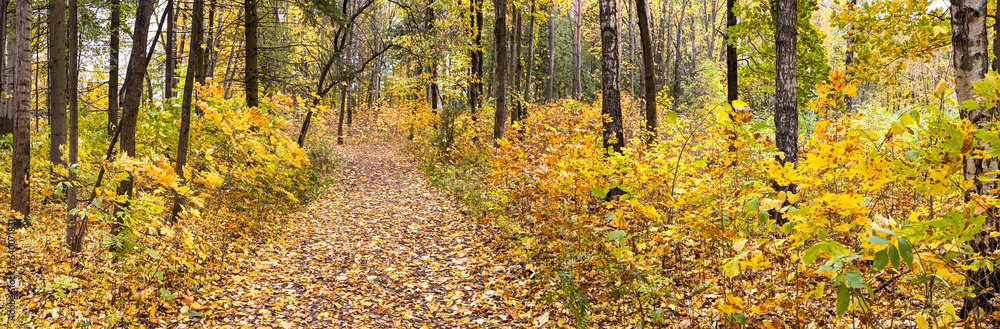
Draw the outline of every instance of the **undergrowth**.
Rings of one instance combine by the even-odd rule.
[[[520,261],[523,275],[536,290],[521,292],[520,298],[540,301],[531,317],[587,326],[720,327],[947,327],[963,322],[958,310],[973,291],[966,276],[980,268],[997,266],[995,255],[977,255],[967,244],[983,226],[986,210],[996,206],[998,200],[975,195],[967,203],[963,197],[971,181],[962,172],[963,157],[984,158],[999,154],[996,127],[974,127],[960,119],[943,83],[929,105],[895,112],[874,105],[857,113],[843,113],[843,95],[854,90],[836,70],[809,104],[812,114],[802,126],[798,166],[781,166],[773,159],[782,156],[774,146],[772,121],[742,103],[721,104],[679,115],[665,110],[656,144],[643,143],[638,106],[623,96],[628,146],[618,155],[602,150],[600,101],[588,105],[570,100],[526,107],[530,116],[508,129],[496,148],[487,136],[492,126],[487,106],[475,118],[468,112],[440,121],[423,104],[409,101],[388,107],[390,130],[413,135],[408,151],[422,162],[431,182],[464,203],[470,216],[503,229],[510,255]],[[1000,78],[991,75],[976,87],[985,98],[976,106],[993,107]],[[972,309],[964,324],[983,323],[992,315]],[[772,183],[798,185],[797,193],[775,192]],[[970,147],[979,139],[990,141],[982,151]],[[773,214],[782,212],[789,222],[778,226]],[[606,198],[614,188],[625,192],[618,198]],[[455,136],[449,143],[441,143],[443,136]]]
[[[183,181],[174,171],[180,103],[179,98],[142,106],[136,140],[137,157],[116,154],[110,162],[102,161],[110,139],[105,130],[106,117],[98,111],[81,111],[80,163],[76,170],[81,198],[87,198],[73,214],[87,225],[82,253],[70,253],[63,240],[67,217],[62,191],[53,186],[67,174],[66,167],[54,167],[48,160],[48,135],[45,122],[32,133],[32,210],[29,227],[15,232],[17,265],[16,313],[12,322],[3,322],[9,327],[71,327],[136,328],[163,327],[175,320],[207,318],[220,306],[216,299],[231,282],[230,277],[241,272],[238,259],[254,257],[257,249],[283,232],[288,214],[321,194],[329,182],[328,174],[338,163],[322,139],[299,149],[294,138],[299,128],[285,117],[301,117],[302,108],[286,95],[266,97],[259,107],[249,108],[234,99],[226,99],[219,85],[201,87],[191,126],[189,162]],[[122,234],[110,234],[114,200],[130,202]],[[177,224],[168,219],[175,193],[184,196],[184,210]],[[136,183],[132,196],[115,196],[117,183],[129,177]],[[10,175],[0,178],[0,202],[8,206]],[[109,173],[100,186],[93,186],[102,167]],[[9,161],[10,149],[0,147],[0,161]],[[5,263],[10,254],[5,244],[0,254]],[[0,300],[9,300],[4,288]],[[8,207],[0,212],[9,216]]]

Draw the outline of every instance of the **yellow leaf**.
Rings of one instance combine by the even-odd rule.
[[[940,80],[937,84],[936,88],[938,92],[944,94],[947,89],[947,84],[944,80]]]
[[[848,84],[844,89],[844,93],[848,96],[853,97],[857,95],[857,87],[853,84]]]
[[[727,301],[736,308],[742,310],[746,305],[743,300],[739,297],[732,294],[727,294]]]
[[[732,106],[735,108],[748,108],[749,106],[747,103],[741,100],[735,100],[732,102]]]
[[[746,244],[749,241],[746,239],[742,239],[738,240],[733,243],[733,247],[736,252],[740,252],[744,249]]]
[[[927,321],[924,315],[920,314],[915,316],[915,321],[919,329],[927,329],[929,326]]]

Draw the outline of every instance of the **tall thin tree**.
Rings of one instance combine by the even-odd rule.
[[[640,31],[640,40],[642,47],[643,80],[645,115],[645,128],[648,135],[648,141],[651,142],[656,140],[658,121],[656,105],[656,80],[655,69],[653,59],[653,52],[651,36],[649,25],[649,10],[647,0],[636,0],[636,10],[638,18],[638,27]]]
[[[56,172],[57,168],[65,168],[66,162],[63,158],[63,151],[67,141],[67,106],[66,102],[67,72],[67,39],[65,19],[66,15],[66,0],[50,0],[49,4],[47,21],[49,29],[48,38],[48,59],[47,66],[49,74],[48,79],[48,93],[47,102],[50,128],[49,159],[53,166],[53,172]],[[57,183],[61,185],[65,177],[61,177]]]
[[[470,4],[470,28],[473,40],[470,52],[470,62],[469,99],[468,99],[473,121],[475,121],[477,112],[480,90],[480,80],[481,78],[479,70],[479,54],[481,51],[481,27],[476,24],[477,18],[479,16],[480,8],[477,0],[469,0]]]
[[[555,70],[555,18],[554,14],[555,10],[555,3],[549,5],[549,10],[547,19],[548,21],[548,56],[546,86],[546,92],[545,96],[547,101],[553,101],[553,85]]]
[[[725,50],[727,103],[733,106],[733,102],[739,99],[738,90],[738,63],[736,45],[736,41],[731,34],[735,29],[737,23],[737,19],[734,10],[736,0],[727,0],[726,21],[726,46]],[[729,137],[731,142],[735,142],[736,134],[735,107],[730,115],[730,119],[733,123],[732,130]],[[735,144],[730,143],[729,151],[736,151]]]
[[[982,80],[987,72],[989,58],[987,32],[987,5],[985,0],[951,0],[952,49],[953,53],[952,62],[955,73],[955,94],[959,104],[978,99],[972,83]],[[981,309],[983,314],[991,314],[997,310],[992,301],[997,294],[996,289],[1000,288],[1000,271],[982,268],[977,270],[969,270],[966,275],[966,285],[972,287],[975,296],[967,298],[960,312],[961,317],[967,317]],[[963,160],[965,178],[973,182],[971,188],[966,191],[966,201],[970,202],[973,194],[988,197],[995,196],[998,163],[996,158],[981,158],[977,156],[966,155]],[[968,242],[974,252],[984,255],[991,254],[1000,249],[1000,238],[991,237],[992,227],[999,225],[996,208],[989,208],[984,211],[985,221],[982,225],[983,230],[976,234],[974,240]],[[979,129],[987,129],[995,123],[991,109],[980,107],[959,109],[960,119],[967,120]],[[982,152],[991,146],[978,137],[974,137],[973,151],[968,154]]]
[[[68,0],[69,11],[68,18],[68,64],[69,136],[68,144],[69,182],[67,193],[67,223],[65,237],[67,247],[74,252],[79,252],[82,248],[82,239],[78,237],[77,216],[75,212],[78,203],[77,196],[78,188],[75,183],[76,177],[76,166],[78,162],[79,144],[79,101],[78,97],[79,79],[79,11],[78,0]]]
[[[775,159],[783,165],[789,163],[797,165],[798,139],[798,112],[796,96],[797,79],[796,75],[797,1],[793,0],[776,0],[777,4],[775,41],[776,59],[775,66],[776,70],[774,111],[775,143],[780,154]],[[793,184],[783,185],[773,182],[774,191],[795,192],[797,187]],[[788,221],[779,211],[774,211],[773,215],[778,225],[782,225]]]
[[[257,0],[244,0],[244,5],[245,19],[244,23],[245,41],[245,78],[244,83],[246,103],[248,107],[253,107],[259,105],[258,76],[258,27],[259,19],[257,11]]]
[[[535,25],[537,14],[535,11],[535,0],[531,0],[530,8],[529,12],[530,16],[528,27],[528,45],[525,62],[526,62],[525,85],[523,89],[524,101],[530,103],[532,98],[534,61]],[[523,119],[527,116],[527,112],[522,110],[524,113],[521,114]]]
[[[855,27],[852,23],[848,28],[845,56],[845,70],[847,83],[852,81],[855,70],[853,66],[855,53],[854,49],[855,37]],[[848,114],[854,112],[854,97],[844,94],[845,110]],[[849,2],[848,9],[852,14],[856,13],[857,0],[850,0]],[[730,2],[734,0],[726,0]]]
[[[151,16],[155,5],[155,0],[139,0],[134,23],[132,47],[126,71],[126,81],[143,82],[148,62],[145,61],[146,53],[147,36]],[[126,87],[122,114],[120,136],[120,151],[131,158],[136,155],[135,147],[137,122],[143,87],[143,83],[129,83]],[[116,195],[128,197],[122,202],[116,202],[114,212],[114,220],[112,224],[111,233],[116,236],[124,232],[125,226],[125,218],[129,213],[130,197],[132,196],[133,182],[130,177],[121,181],[116,191]]]
[[[572,0],[571,25],[572,23],[572,46],[571,50],[572,56],[572,94],[573,98],[579,100],[582,96],[582,75],[581,71],[582,43],[582,0]]]
[[[7,59],[3,55],[9,51],[13,54],[13,49],[5,49],[7,45],[8,17],[7,9],[11,1],[9,0],[0,0],[0,11],[3,11],[0,15],[0,29],[3,29],[0,33],[0,95],[7,94],[12,92],[8,85],[10,83],[11,77],[8,73]],[[13,133],[14,119],[14,114],[11,110],[12,108],[6,105],[7,101],[7,97],[0,97],[0,136],[4,136]]]
[[[618,44],[617,5],[616,0],[599,0],[600,33],[601,37],[601,48],[602,52],[601,61],[602,109],[602,115],[607,116],[603,124],[603,145],[606,151],[610,148],[609,152],[620,152],[624,144],[624,137],[620,98],[620,83],[619,78],[620,62]]]
[[[165,53],[164,76],[164,98],[172,98],[176,96],[175,88],[177,83],[175,73],[177,66],[176,33],[176,9],[172,8],[167,12],[166,33],[164,48]],[[168,0],[172,3],[174,0]]]
[[[438,111],[438,107],[439,89],[437,79],[438,81],[438,73],[437,56],[433,55],[430,60],[430,82],[428,86],[428,100],[430,104],[432,112],[436,115]],[[430,33],[432,39],[434,38],[436,18],[435,12],[432,4],[430,4],[427,9],[428,21],[428,33]]]
[[[13,219],[14,228],[20,228],[29,224],[30,206],[30,197],[29,178],[31,149],[30,144],[30,99],[29,95],[31,86],[31,48],[32,2],[28,0],[15,1],[15,49],[11,49],[15,55],[13,75],[14,87],[12,98],[8,105],[14,115],[14,123],[13,144],[11,168],[11,186],[10,209],[19,215]]]
[[[109,135],[113,134],[118,123],[119,101],[118,97],[119,83],[119,67],[120,35],[121,9],[121,0],[111,0],[110,30],[109,61],[110,63],[108,81],[108,114],[107,131]]]
[[[672,85],[670,89],[670,94],[672,101],[672,110],[676,111],[680,102],[678,100],[680,93],[681,86],[680,71],[681,53],[682,31],[681,27],[685,19],[686,8],[690,0],[683,0],[680,9],[679,19],[676,25],[674,49],[674,55],[672,61],[673,66],[672,71]]]
[[[202,38],[204,27],[204,0],[194,0],[192,10],[191,41],[182,98],[181,118],[178,136],[178,143],[175,167],[175,172],[182,181],[186,179],[183,168],[187,165],[187,159],[189,146],[190,122],[195,80],[203,70],[204,60],[203,62],[204,51],[201,46],[203,42]],[[184,196],[176,191],[174,201],[171,211],[171,220],[176,223],[180,218]]]
[[[504,138],[504,132],[507,115],[507,106],[506,97],[507,83],[506,79],[507,69],[507,43],[506,28],[507,5],[507,0],[493,0],[495,13],[494,31],[495,53],[495,75],[496,89],[493,137],[495,145],[498,145],[497,141]]]
[[[514,63],[513,83],[511,99],[513,107],[511,114],[511,123],[522,120],[523,99],[522,86],[523,58],[522,60],[522,38],[523,28],[522,24],[523,18],[523,7],[515,6],[515,10],[514,35],[512,36],[513,44],[513,54],[512,59]]]

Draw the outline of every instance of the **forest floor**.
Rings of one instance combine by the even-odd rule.
[[[223,307],[204,320],[176,327],[247,328],[439,328],[470,327],[499,328],[531,326],[536,319],[514,296],[522,296],[527,283],[515,274],[512,265],[496,245],[495,231],[467,217],[442,193],[431,188],[416,163],[387,146],[351,145],[336,148],[341,164],[336,171],[335,181],[326,194],[293,215],[285,234],[261,249],[255,257],[244,258],[240,265],[241,270],[214,303]]]

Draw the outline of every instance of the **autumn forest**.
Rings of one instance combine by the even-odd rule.
[[[1000,328],[1000,10],[1000,1],[967,0],[266,0],[0,0],[0,273],[0,328]]]

